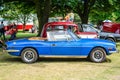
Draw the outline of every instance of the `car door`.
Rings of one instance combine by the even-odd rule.
[[[81,51],[79,47],[81,46],[77,46],[76,48],[75,42],[76,44],[76,40],[72,37],[74,36],[68,32],[70,31],[65,31],[61,30],[63,31],[59,30],[61,31],[55,31],[47,32],[48,37],[48,41],[51,41],[52,42],[51,47],[51,54],[54,55],[75,55],[80,54],[80,50]]]
[[[79,45],[75,43],[78,43],[75,41],[56,41],[52,44],[51,45],[51,51],[53,55],[72,55],[70,56],[80,55],[81,51],[81,47],[79,43]]]

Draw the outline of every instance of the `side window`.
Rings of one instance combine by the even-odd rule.
[[[83,32],[83,28],[81,24],[79,22],[78,24],[78,28],[80,32]]]
[[[75,26],[68,26],[68,30],[69,30],[75,33],[77,30]]]
[[[67,31],[49,31],[47,32],[48,40],[49,41],[62,41],[73,40],[73,39],[70,34],[69,35]]]
[[[72,31],[73,30],[73,26],[68,26],[68,30]]]
[[[50,27],[47,27],[47,31],[51,31],[52,30],[52,26],[48,26]]]
[[[55,33],[54,37],[56,41],[65,41],[72,40],[72,38],[70,34],[69,35],[67,31],[59,31]]]
[[[84,32],[91,32],[92,31],[90,27],[87,25],[82,25],[83,27]]]
[[[96,30],[94,29],[95,28],[89,25],[84,25],[83,28],[84,32],[96,32]]]
[[[55,25],[54,30],[64,30],[64,26],[56,26]]]

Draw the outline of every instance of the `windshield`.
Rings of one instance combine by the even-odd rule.
[[[76,40],[81,38],[76,34],[68,30],[69,34]]]
[[[75,34],[67,30],[68,31],[61,30],[57,31],[59,30],[55,31],[57,30],[53,31],[47,31],[47,35],[48,41],[66,41],[70,40],[70,41],[79,39]]]

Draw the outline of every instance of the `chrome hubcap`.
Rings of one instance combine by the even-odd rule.
[[[94,60],[99,62],[100,61],[102,60],[103,56],[103,52],[99,50],[98,50],[94,52],[93,58]]]
[[[96,52],[94,56],[95,56],[96,59],[98,59],[102,58],[102,54],[100,52]]]
[[[34,53],[32,51],[28,51],[24,53],[26,54],[24,56],[27,61],[31,61],[34,57]]]

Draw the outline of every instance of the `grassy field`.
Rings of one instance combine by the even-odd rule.
[[[37,33],[33,33],[25,32],[26,33],[21,32],[17,32],[16,36],[17,40],[19,38],[25,38],[35,36],[37,36]],[[10,37],[10,35],[6,35],[6,36],[7,41]],[[1,39],[3,40],[3,36]]]
[[[120,54],[116,53],[109,56],[107,56],[107,60],[105,62],[101,63],[95,63],[91,62],[86,59],[82,58],[47,58],[39,58],[39,59],[36,63],[30,64],[28,64],[22,63],[21,59],[18,57],[11,56],[5,52],[0,52],[0,80],[120,80]],[[118,49],[120,48],[120,44],[116,44],[119,46]]]

